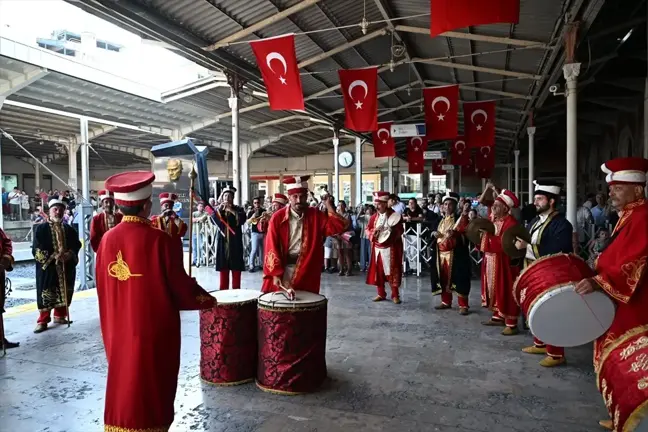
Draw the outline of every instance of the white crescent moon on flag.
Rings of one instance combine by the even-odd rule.
[[[484,117],[484,122],[482,123],[486,123],[488,119],[488,114],[482,109],[477,109],[479,110],[475,110],[471,115],[471,121],[474,125],[475,123],[475,117],[478,115],[483,115]]]
[[[362,87],[364,90],[364,97],[361,99],[366,99],[366,98],[368,94],[368,87],[365,81],[361,80],[355,80],[349,86],[347,91],[349,96],[353,99],[352,92],[353,89],[358,86]]]
[[[461,151],[465,150],[466,146],[466,145],[465,141],[461,140],[459,140],[455,142],[455,149],[459,151]],[[460,149],[460,145],[461,143],[461,147]]]
[[[422,146],[422,138],[417,136],[418,137],[413,137],[411,140],[411,144],[414,144],[417,139],[418,141]]]
[[[491,153],[491,147],[487,146],[485,146],[480,148],[480,153],[486,157]],[[483,150],[485,149],[489,150],[486,152]]]
[[[380,138],[381,138],[381,132],[383,132],[383,131],[387,134],[387,138],[389,138],[389,131],[385,128],[380,128],[377,132],[377,137]]]
[[[271,61],[274,60],[278,60],[282,63],[284,70],[283,74],[285,75],[287,72],[287,64],[285,59],[280,53],[276,52],[270,52],[266,57],[266,63],[269,69],[276,73],[273,69],[271,65]]]
[[[438,96],[432,101],[431,106],[432,109],[435,114],[436,112],[435,105],[439,102],[443,102],[446,104],[446,108],[445,112],[448,112],[450,107],[450,103],[449,99],[443,96]]]

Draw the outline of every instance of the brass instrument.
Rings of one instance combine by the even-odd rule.
[[[272,211],[264,211],[260,216],[256,217],[252,217],[250,220],[250,224],[255,225],[256,225],[260,222],[267,219],[268,220],[270,219],[274,212]]]

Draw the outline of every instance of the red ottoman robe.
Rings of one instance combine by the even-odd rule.
[[[109,231],[108,226],[106,213],[100,213],[93,217],[90,229],[90,240],[91,246],[94,252],[98,250],[101,240],[107,231]],[[115,211],[114,215],[114,225],[113,227],[120,223],[123,217],[121,213]]]

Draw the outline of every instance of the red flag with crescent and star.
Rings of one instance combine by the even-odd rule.
[[[446,164],[446,159],[436,159],[432,160],[432,174],[435,175],[445,175],[446,171],[443,169],[443,165]]]
[[[396,157],[395,142],[391,134],[391,127],[394,122],[386,122],[384,123],[379,123],[377,131],[373,132],[372,137],[375,157]]]
[[[465,166],[469,166],[471,160],[470,153],[470,149],[466,143],[465,137],[461,136],[456,138],[453,142],[450,150],[451,156],[451,160],[454,165]]]
[[[479,0],[430,0],[431,8],[430,33],[433,38],[445,32],[461,28],[486,24],[499,23],[507,23],[518,24],[520,12],[520,0],[491,0],[487,1]]]
[[[266,87],[270,108],[274,110],[304,110],[304,99],[295,50],[294,34],[287,35],[250,42],[251,47],[254,53]]]
[[[458,134],[458,117],[459,85],[450,85],[423,89],[426,130],[426,136],[428,140],[435,140],[454,139]]]
[[[414,137],[408,138],[407,143],[407,149],[408,171],[411,174],[419,174],[424,172],[424,156],[423,154],[427,147],[427,142],[421,136]]]
[[[371,67],[369,68],[342,70],[338,70],[345,111],[345,127],[358,132],[364,132],[377,131],[378,127],[377,114],[378,116],[377,89],[377,67]]]
[[[495,148],[491,146],[482,146],[477,148],[475,164],[477,171],[481,172],[486,171],[491,173],[495,166]]]
[[[485,146],[495,146],[495,101],[481,101],[479,102],[467,102],[463,104],[464,116],[464,131],[469,148],[477,148]]]

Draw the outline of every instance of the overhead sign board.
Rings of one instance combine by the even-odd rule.
[[[422,136],[426,136],[426,128],[424,123],[419,123],[417,124],[393,124],[391,127],[391,137],[396,138]]]
[[[454,170],[454,165],[448,164],[445,164],[441,166],[444,171],[449,171]]]
[[[423,154],[425,160],[445,159],[446,157],[446,152],[444,151],[425,151]]]

